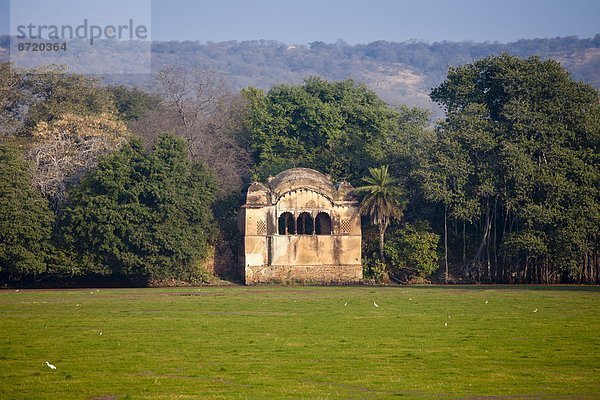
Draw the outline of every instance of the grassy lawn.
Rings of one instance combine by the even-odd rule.
[[[317,398],[467,398],[487,396],[516,398],[597,399],[600,392],[600,292],[599,288],[544,287],[289,287],[263,286],[162,289],[115,289],[55,291],[0,290],[0,399],[66,399]],[[55,364],[58,370],[48,369],[45,360]]]

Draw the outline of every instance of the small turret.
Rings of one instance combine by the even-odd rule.
[[[247,191],[246,202],[247,205],[266,205],[270,204],[270,190],[267,186],[262,183],[258,182],[253,182],[249,187]]]

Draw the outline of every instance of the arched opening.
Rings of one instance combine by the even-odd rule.
[[[314,225],[312,216],[307,212],[303,212],[298,216],[297,223],[297,230],[298,234],[313,234],[314,230]]]
[[[295,221],[293,215],[289,212],[285,212],[280,215],[278,222],[278,233],[281,235],[292,235],[296,233],[295,225]]]
[[[324,212],[319,212],[315,219],[315,233],[318,235],[332,235],[332,224],[330,216]]]

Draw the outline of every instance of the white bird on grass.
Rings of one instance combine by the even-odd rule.
[[[446,321],[444,325],[446,328],[448,325],[448,324]]]
[[[373,303],[374,307],[378,308],[380,306],[375,302]]]
[[[55,370],[58,368],[56,366],[52,364],[47,361],[45,363],[50,369]]]
[[[347,306],[348,302],[347,304],[347,300],[344,305],[345,306]]]
[[[488,304],[488,300],[487,301],[486,299],[485,304]]]
[[[533,313],[537,313],[538,311],[537,307],[533,312]]]

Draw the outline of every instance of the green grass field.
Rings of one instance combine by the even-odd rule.
[[[259,398],[471,398],[598,399],[600,391],[600,292],[599,288],[551,287],[347,287],[262,286],[256,287],[215,287],[164,289],[116,289],[52,291],[0,290],[0,399],[152,399]],[[56,371],[46,367],[45,360],[57,365]]]

